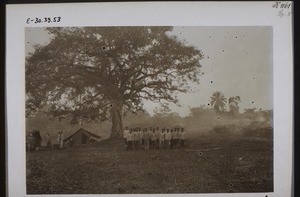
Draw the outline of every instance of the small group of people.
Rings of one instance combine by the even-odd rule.
[[[186,137],[186,131],[182,128],[176,127],[178,128],[164,128],[160,129],[159,127],[154,128],[156,127],[145,128],[143,129],[139,127],[128,129],[130,128],[126,127],[123,133],[125,143],[127,151],[128,150],[133,150],[142,149],[146,150],[153,149],[175,149],[180,147],[184,147],[184,145]]]
[[[46,144],[46,148],[50,148],[49,149],[53,147],[54,146],[55,146],[60,149],[62,149],[64,146],[64,136],[63,131],[62,133],[61,131],[57,133],[57,143],[54,143],[53,145],[51,138],[52,138],[50,134],[48,133],[46,134],[45,139]]]
[[[47,149],[56,148],[56,147],[60,149],[64,148],[64,137],[63,132],[58,132],[57,139],[57,143],[52,143],[52,137],[48,132],[42,139],[42,134],[41,136],[40,131],[35,129],[36,130],[31,131],[28,136],[26,140],[26,149],[29,151],[34,151],[40,149]],[[73,139],[70,139],[67,145],[70,147],[73,145]],[[43,141],[45,142],[43,146],[42,144],[42,140]]]

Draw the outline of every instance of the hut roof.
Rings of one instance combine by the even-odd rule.
[[[64,141],[66,141],[70,139],[72,137],[77,133],[81,131],[87,133],[92,136],[96,138],[102,138],[102,137],[88,131],[82,128],[79,129],[75,132],[69,136],[64,139]]]

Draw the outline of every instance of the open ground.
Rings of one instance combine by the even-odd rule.
[[[185,147],[173,150],[142,150],[126,151],[122,140],[107,140],[94,144],[60,150],[44,150],[27,153],[27,194],[89,194],[144,193],[201,193],[252,192],[273,192],[273,143],[272,138],[254,138],[225,136],[204,136],[193,139],[188,139]]]

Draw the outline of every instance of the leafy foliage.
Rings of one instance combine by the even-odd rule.
[[[225,111],[226,101],[226,99],[223,93],[219,91],[215,91],[211,97],[211,99],[210,103],[212,107],[217,111],[215,112],[221,112]]]
[[[172,27],[56,27],[47,29],[52,38],[49,44],[42,46],[36,46],[35,52],[26,58],[26,105],[27,115],[31,115],[48,103],[51,107],[48,113],[54,117],[65,118],[71,114],[73,124],[82,119],[96,121],[106,120],[111,117],[115,118],[113,124],[119,124],[122,120],[124,105],[127,110],[135,112],[143,109],[142,103],[143,99],[161,103],[166,102],[178,103],[175,92],[186,92],[190,90],[189,83],[194,82],[199,83],[200,61],[203,57],[202,52],[180,41],[175,36],[171,36],[167,33],[172,31]]]
[[[228,100],[229,108],[229,112],[231,112],[231,114],[235,114],[239,113],[239,107],[238,105],[241,101],[240,96],[236,96],[234,97],[230,97]]]

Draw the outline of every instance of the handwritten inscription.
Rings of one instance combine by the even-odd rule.
[[[279,2],[275,2],[272,6],[273,8],[277,8],[288,9],[291,7],[291,3],[289,2],[283,2],[285,3]]]
[[[277,16],[279,16],[281,18],[285,16],[288,17],[292,15],[292,10],[291,12],[292,4],[291,2],[284,2],[279,1],[275,2],[272,6],[274,9],[278,10],[277,12]]]
[[[31,23],[35,24],[48,23],[57,23],[61,22],[61,17],[44,17],[42,18],[36,17],[34,18],[27,18],[26,23],[27,24],[33,24]]]

